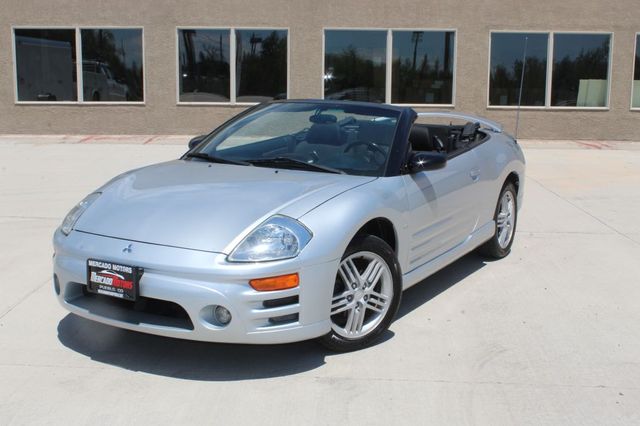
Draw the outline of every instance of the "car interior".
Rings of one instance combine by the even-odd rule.
[[[307,158],[316,158],[325,159],[335,167],[350,169],[370,169],[373,173],[384,167],[389,150],[392,143],[396,126],[395,120],[362,120],[349,116],[339,121],[335,115],[327,114],[319,114],[313,117],[312,124],[304,131],[298,134],[292,142],[289,152]]]
[[[417,123],[413,125],[410,133],[409,140],[412,151],[428,151],[446,153],[449,158],[453,157],[471,148],[486,139],[487,135],[480,130],[480,124],[476,122],[468,122],[463,125],[457,125],[421,124]]]

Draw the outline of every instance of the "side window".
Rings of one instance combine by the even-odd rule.
[[[330,99],[381,102],[385,101],[387,31],[371,30],[325,30],[324,73],[324,99]]]
[[[15,29],[14,33],[17,86],[17,101],[46,101],[50,102],[71,101],[78,101],[75,67],[76,62],[75,29]]]
[[[608,103],[608,91],[610,48],[610,34],[561,34],[554,34],[553,68],[551,94],[551,107],[606,107]]]
[[[546,100],[547,61],[549,35],[545,33],[499,33],[491,33],[490,71],[489,90],[489,106],[514,106],[518,105],[523,66],[523,57],[526,43],[526,60],[521,103],[522,106],[545,106]]]
[[[636,47],[635,52],[633,85],[632,102],[632,108],[640,108],[640,33],[636,37]]]
[[[83,64],[83,96],[85,101],[102,102],[142,102],[144,98],[143,64],[142,29],[136,28],[104,28],[80,29]],[[92,73],[94,63],[99,64],[100,72],[106,79],[117,81],[119,85],[116,90],[109,90],[104,87],[105,82],[98,79]]]
[[[391,99],[392,103],[407,104],[442,104],[449,105],[453,103],[454,57],[455,33],[451,31],[393,31]]]

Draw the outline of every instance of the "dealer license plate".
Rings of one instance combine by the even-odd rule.
[[[88,291],[109,296],[132,301],[136,300],[139,290],[139,281],[143,272],[142,268],[105,261],[90,259],[87,262],[87,287]]]

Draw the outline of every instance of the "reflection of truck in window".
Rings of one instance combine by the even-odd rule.
[[[128,87],[123,81],[114,77],[113,73],[107,64],[98,61],[87,60],[83,62],[83,95],[85,101],[128,101],[131,99]]]
[[[76,101],[76,94],[74,65],[72,47],[70,42],[16,35],[15,39],[16,47],[16,73],[18,88],[18,101]]]

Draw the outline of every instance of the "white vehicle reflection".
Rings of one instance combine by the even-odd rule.
[[[127,101],[131,100],[129,89],[123,80],[115,78],[111,69],[106,63],[91,60],[87,60],[83,62],[83,90],[84,100],[97,102],[104,101]]]

